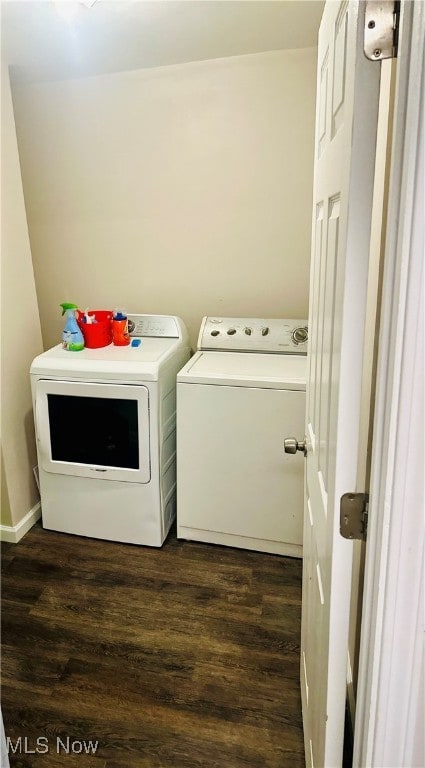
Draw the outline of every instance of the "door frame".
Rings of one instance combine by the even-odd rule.
[[[423,41],[425,33],[425,10],[422,2],[403,2],[394,117],[394,124],[380,330],[369,513],[369,525],[366,560],[353,766],[418,766],[423,764],[423,595],[424,541],[423,514],[423,432],[424,415],[423,394],[423,253],[424,233],[423,210],[424,166],[424,78]]]

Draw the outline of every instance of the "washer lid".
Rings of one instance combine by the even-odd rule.
[[[183,346],[181,339],[163,338],[142,338],[139,347],[128,346],[122,347],[111,345],[96,349],[86,348],[82,351],[72,352],[63,349],[62,345],[58,345],[36,357],[31,366],[31,374],[35,374],[52,377],[68,377],[72,379],[138,381],[142,380],[153,381],[158,379],[160,367],[177,349]]]
[[[307,360],[306,356],[266,354],[259,353],[249,354],[234,352],[212,352],[198,351],[177,375],[177,382],[235,386],[247,386],[265,388],[274,388],[294,390],[306,390]]]

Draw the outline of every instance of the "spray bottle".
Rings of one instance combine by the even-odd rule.
[[[67,319],[62,336],[62,342],[63,348],[69,351],[79,351],[84,349],[84,339],[81,331],[78,326],[75,314],[75,312],[78,308],[75,304],[69,303],[63,303],[60,305],[62,308],[62,316],[66,313]]]

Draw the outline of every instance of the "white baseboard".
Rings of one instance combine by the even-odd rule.
[[[15,526],[0,525],[0,540],[12,543],[18,543],[23,537],[41,517],[41,502],[39,501],[34,506]]]

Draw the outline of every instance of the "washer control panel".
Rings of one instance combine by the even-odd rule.
[[[201,326],[198,341],[198,350],[238,351],[294,354],[307,355],[308,329],[307,320],[287,319],[229,318],[220,317],[204,317]]]

